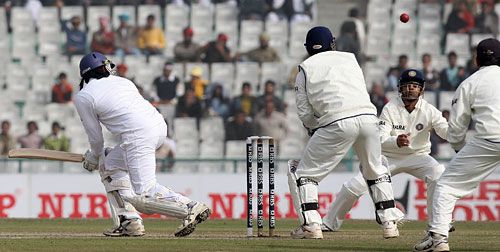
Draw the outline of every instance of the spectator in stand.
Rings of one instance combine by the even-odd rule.
[[[73,89],[73,88],[72,84],[68,81],[66,73],[62,72],[61,72],[58,77],[58,82],[53,85],[51,95],[51,102],[56,103],[66,103],[72,101]]]
[[[273,0],[270,6],[272,12],[268,16],[268,20],[272,21],[276,19],[276,15],[280,19],[285,19],[291,22],[301,21],[306,22],[310,22],[313,18],[313,10],[314,0],[305,0],[301,1],[291,0]]]
[[[200,52],[203,62],[209,63],[222,62],[230,62],[232,59],[230,50],[227,46],[228,36],[221,32],[218,36],[216,41],[211,41],[207,43],[204,47],[202,47]]]
[[[385,104],[389,102],[389,100],[385,94],[383,87],[380,83],[376,82],[372,85],[371,91],[369,93],[371,102],[374,104],[377,110],[377,116],[379,116],[380,115]]]
[[[475,46],[471,48],[471,57],[468,59],[466,63],[465,70],[469,76],[475,73],[479,68],[478,64],[477,66],[476,56],[477,58],[476,46]]]
[[[432,59],[430,54],[426,53],[424,54],[423,54],[421,59],[422,63],[422,70],[421,70],[424,75],[426,84],[425,85],[425,89],[426,91],[430,91],[437,90],[439,87],[439,71],[432,66]]]
[[[241,56],[246,57],[249,61],[260,62],[258,63],[269,62],[279,62],[280,58],[279,54],[276,49],[270,46],[269,43],[270,38],[268,34],[267,33],[263,33],[259,35],[259,47],[253,49],[247,52],[237,56],[237,58],[240,58]]]
[[[398,65],[390,68],[387,74],[388,80],[388,84],[387,91],[392,91],[397,90],[398,86],[399,78],[401,74],[404,70],[408,69],[408,56],[403,54],[399,56],[398,61]]]
[[[274,108],[279,112],[284,112],[285,108],[283,101],[278,97],[275,94],[276,87],[276,83],[272,80],[268,80],[265,82],[264,89],[264,94],[258,97],[256,100],[257,111],[262,111],[266,106],[266,101],[269,100],[273,101],[274,105]]]
[[[229,100],[224,94],[224,90],[222,85],[217,83],[214,86],[210,96],[205,101],[205,107],[207,111],[207,114],[211,116],[220,116],[225,120],[229,115]]]
[[[236,111],[241,110],[245,113],[245,115],[250,117],[252,118],[255,116],[257,108],[255,96],[252,95],[252,91],[251,84],[245,81],[242,85],[242,91],[241,95],[232,99],[231,104],[230,113],[231,115],[235,115]]]
[[[128,66],[124,63],[122,63],[116,66],[116,72],[118,76],[129,79],[130,80],[135,83],[135,77],[129,75],[128,72]]]
[[[119,27],[115,30],[116,48],[115,52],[118,57],[122,58],[126,55],[130,55],[132,54],[138,56],[140,55],[140,51],[137,47],[137,39],[138,41],[137,32],[138,32],[136,28],[128,24],[129,18],[128,14],[122,14],[118,16],[120,21]]]
[[[245,112],[241,110],[237,110],[234,115],[234,116],[229,118],[225,126],[225,141],[234,140],[246,140],[247,137],[255,135],[255,126],[252,122],[252,119],[247,116]]]
[[[239,14],[240,20],[264,20],[264,18],[267,14],[270,8],[268,1],[264,0],[239,0]]]
[[[270,136],[274,138],[278,143],[285,138],[288,131],[286,116],[282,113],[275,110],[274,103],[272,99],[268,98],[265,104],[265,109],[257,114],[255,117],[255,123],[257,127],[257,134],[264,136]]]
[[[43,142],[43,138],[39,135],[38,130],[38,126],[36,122],[34,121],[29,121],[27,124],[27,134],[22,136],[18,137],[17,141],[20,145],[21,148],[38,148],[36,149],[42,148]]]
[[[492,34],[495,38],[499,33],[499,19],[498,15],[494,12],[494,6],[493,2],[489,1],[483,1],[481,4],[481,12],[475,16],[475,27],[474,31],[478,33],[483,33]]]
[[[193,89],[196,97],[201,100],[204,100],[206,87],[208,85],[208,81],[202,78],[203,73],[203,69],[197,66],[192,69],[191,74],[191,79],[185,83],[185,89]]]
[[[16,142],[15,137],[10,134],[11,124],[9,120],[5,120],[1,122],[0,145],[0,155],[3,156],[7,156],[9,151],[10,150],[15,148],[16,146]]]
[[[463,0],[460,0],[454,3],[453,9],[448,18],[445,26],[445,30],[446,34],[449,33],[469,33],[474,27],[474,17],[467,7],[467,3]]]
[[[440,90],[447,91],[452,91],[456,90],[456,89],[460,83],[460,80],[458,76],[459,68],[457,64],[457,54],[453,51],[452,51],[448,53],[448,62],[449,66],[441,71],[440,76]]]
[[[43,140],[45,150],[46,149],[51,150],[64,151],[68,152],[70,149],[70,139],[64,134],[63,130],[64,130],[56,120],[52,124],[52,130],[50,134]]]
[[[200,54],[201,46],[197,43],[193,42],[192,39],[194,33],[192,27],[188,27],[183,30],[183,41],[177,43],[174,48],[174,54],[176,62],[200,62]]]
[[[105,54],[110,55],[115,53],[115,33],[111,29],[108,17],[99,17],[99,29],[93,33],[92,39],[91,46],[92,51],[96,51]]]
[[[359,14],[359,10],[356,8],[351,8],[348,14],[349,18],[348,20],[355,22],[357,39],[359,42],[360,48],[359,53],[363,54],[365,49],[366,37],[365,25],[362,19],[360,19]]]
[[[176,107],[176,117],[193,117],[199,119],[202,117],[202,106],[200,101],[195,95],[195,93],[193,89],[189,88],[187,89],[186,89],[185,93],[179,100]]]
[[[346,20],[341,26],[340,36],[336,40],[336,47],[337,51],[348,52],[353,53],[359,63],[361,63],[360,50],[360,43],[357,37],[356,28],[356,24],[350,20]]]
[[[165,62],[163,69],[163,74],[153,80],[153,86],[155,86],[160,105],[161,104],[170,104],[177,96],[177,91],[178,85],[180,81],[178,77],[173,73],[173,62]]]
[[[153,55],[162,54],[163,50],[166,46],[165,37],[163,31],[159,28],[155,26],[155,15],[147,15],[147,22],[146,26],[142,28],[139,34],[138,42],[138,46],[146,56]]]
[[[61,20],[61,26],[66,35],[65,54],[71,56],[77,54],[85,54],[87,45],[86,32],[81,30],[80,31],[81,18],[78,16],[73,16],[69,21],[65,20]],[[71,26],[68,24],[71,23]]]

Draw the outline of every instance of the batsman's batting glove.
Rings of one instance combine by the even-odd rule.
[[[98,169],[99,165],[98,166],[99,160],[99,158],[94,155],[90,150],[87,150],[85,154],[84,155],[83,168],[91,172]]]

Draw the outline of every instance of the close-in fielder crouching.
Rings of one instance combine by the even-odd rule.
[[[160,214],[182,219],[182,224],[175,233],[176,236],[186,236],[193,232],[197,224],[207,219],[211,211],[206,205],[192,200],[158,183],[155,175],[156,165],[155,150],[161,146],[167,134],[167,126],[163,118],[153,106],[141,96],[133,83],[127,79],[112,75],[112,63],[102,54],[94,52],[83,57],[80,63],[80,73],[82,77],[81,89],[75,99],[75,105],[89,139],[91,149],[85,153],[84,168],[90,171],[99,170],[111,207],[112,218],[115,225],[115,229],[103,233],[108,236],[140,236],[144,234],[144,227],[138,211],[147,214]],[[113,148],[104,149],[104,145],[101,124],[105,126],[109,131],[120,138],[120,143]]]
[[[425,77],[421,71],[414,69],[408,69],[401,74],[398,85],[400,98],[391,101],[385,105],[380,116],[379,124],[382,152],[382,162],[386,163],[392,176],[402,173],[407,173],[425,181],[427,185],[427,214],[432,221],[432,201],[436,182],[446,168],[429,155],[431,146],[430,137],[430,131],[434,130],[441,138],[446,138],[448,128],[448,124],[440,111],[422,98],[425,87]],[[356,200],[368,191],[367,185],[360,173],[357,176],[345,182],[336,197],[323,221],[323,231],[337,231],[340,227],[345,216],[351,209]]]

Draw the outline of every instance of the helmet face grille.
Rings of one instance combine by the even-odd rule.
[[[400,84],[398,88],[399,94],[402,100],[417,100],[423,93],[423,88],[421,84],[412,82],[408,83]]]

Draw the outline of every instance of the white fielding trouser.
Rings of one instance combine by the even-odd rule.
[[[383,166],[380,159],[381,151],[381,146],[379,138],[378,119],[372,115],[361,115],[355,117],[344,119],[323,128],[319,128],[310,139],[306,147],[296,170],[291,172],[293,179],[306,178],[318,182],[324,179],[341,161],[352,146],[357,154],[363,168],[361,172],[366,180],[382,180],[371,187],[372,192],[371,195],[375,203],[380,202],[393,201],[393,193],[391,184],[384,180],[389,173],[387,167]],[[317,191],[310,183],[302,189],[306,192],[299,191],[294,192],[293,184],[289,183],[292,195],[306,195],[300,200],[294,199],[302,204],[317,201]],[[393,207],[376,210],[381,222],[400,219],[401,217],[401,212]],[[304,223],[322,223],[321,218],[316,211],[305,211],[308,213],[301,212],[305,216],[299,218],[301,221],[305,219]],[[295,202],[295,208],[300,207]]]
[[[427,203],[429,219],[432,219],[432,201],[434,188],[436,182],[446,168],[431,156],[426,154],[413,154],[399,157],[386,157],[389,169],[392,177],[401,173],[407,173],[425,181],[427,185]],[[343,184],[343,187],[348,191],[342,190],[340,191],[325,217],[323,218],[323,222],[329,227],[340,227],[340,224],[335,222],[342,220],[352,207],[353,203],[360,197],[368,191],[367,185],[361,173],[359,174]],[[341,206],[337,204],[345,204]]]
[[[457,200],[471,193],[478,187],[479,183],[492,173],[500,164],[500,142],[492,142],[487,140],[474,137],[462,148],[450,162],[448,166],[438,181],[436,187],[433,200],[433,205],[434,209],[429,231],[443,235],[448,236],[449,226],[452,220],[452,214]]]

